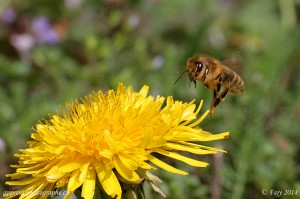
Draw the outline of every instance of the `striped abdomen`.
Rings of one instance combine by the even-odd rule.
[[[222,74],[222,83],[221,83],[224,89],[229,89],[229,92],[235,94],[239,93],[244,91],[244,83],[240,76],[236,73],[230,69],[226,67],[223,67]]]

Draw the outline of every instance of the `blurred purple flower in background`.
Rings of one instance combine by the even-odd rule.
[[[6,23],[9,24],[13,23],[16,19],[17,18],[16,14],[14,10],[10,8],[6,8],[8,9],[4,10],[0,18]]]
[[[37,18],[32,21],[32,30],[34,35],[35,35],[37,42],[42,43],[55,44],[59,42],[59,36],[55,30],[52,27],[48,18],[43,16]]]

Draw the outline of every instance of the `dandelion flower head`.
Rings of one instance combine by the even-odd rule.
[[[228,132],[217,134],[211,134],[197,127],[210,111],[206,111],[199,119],[197,115],[200,111],[202,103],[197,107],[194,102],[184,103],[180,101],[174,101],[172,97],[165,98],[160,96],[154,97],[148,94],[148,86],[143,86],[139,92],[133,92],[132,88],[119,84],[117,91],[109,90],[106,94],[99,91],[67,105],[65,109],[61,109],[57,114],[51,115],[49,120],[39,122],[31,136],[33,140],[28,142],[29,148],[20,150],[21,154],[16,154],[19,160],[19,165],[11,165],[17,169],[15,173],[6,175],[12,179],[5,184],[12,186],[19,186],[21,191],[21,198],[35,198],[34,192],[49,191],[58,188],[66,187],[67,194],[64,198],[69,198],[77,188],[82,187],[81,196],[87,199],[92,199],[94,195],[96,182],[98,179],[104,191],[111,197],[120,199],[122,195],[121,179],[126,182],[137,183],[145,177],[141,171],[147,171],[159,167],[169,172],[186,175],[186,172],[174,167],[155,157],[155,153],[175,159],[196,167],[207,167],[207,163],[181,155],[178,151],[185,151],[196,154],[214,154],[223,150],[196,144],[197,142],[221,139],[228,137]],[[15,195],[4,196],[9,198]]]

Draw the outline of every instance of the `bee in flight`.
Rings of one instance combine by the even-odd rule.
[[[188,59],[186,64],[187,70],[182,73],[175,82],[174,85],[181,78],[184,73],[188,72],[190,83],[194,83],[196,88],[196,79],[202,82],[204,86],[208,88],[213,91],[213,99],[211,104],[210,113],[211,117],[213,113],[220,102],[224,100],[225,97],[228,92],[234,94],[236,94],[244,91],[244,83],[240,76],[235,72],[226,66],[226,61],[222,62],[214,58],[207,56],[198,56],[192,57]],[[221,92],[221,88],[224,90]]]

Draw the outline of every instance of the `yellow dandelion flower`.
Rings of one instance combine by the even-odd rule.
[[[170,97],[165,98],[160,96],[147,96],[149,87],[145,86],[138,92],[133,92],[131,87],[126,87],[119,83],[117,91],[110,90],[104,94],[100,91],[87,96],[80,102],[76,101],[66,106],[66,110],[58,114],[52,115],[49,121],[41,122],[35,126],[35,132],[31,136],[33,140],[28,142],[29,148],[20,150],[21,154],[15,154],[19,159],[19,165],[12,165],[17,171],[13,174],[6,174],[12,179],[5,184],[22,187],[17,191],[9,194],[5,193],[3,197],[10,198],[18,195],[25,199],[35,198],[38,193],[45,192],[65,187],[67,193],[64,198],[68,198],[81,186],[81,196],[87,199],[92,199],[95,193],[95,185],[98,180],[104,190],[109,197],[120,199],[124,193],[124,183],[139,184],[145,180],[149,181],[153,188],[160,192],[155,184],[161,181],[149,172],[155,165],[169,172],[186,175],[186,172],[174,167],[155,157],[154,152],[186,163],[196,167],[207,167],[207,163],[181,155],[175,151],[185,151],[196,154],[214,154],[223,150],[196,144],[196,142],[227,138],[230,133],[226,132],[214,135],[197,127],[210,111],[205,112],[201,117],[197,119],[202,103],[197,107],[194,102],[186,103],[175,101]],[[47,198],[47,194],[38,196],[41,198]]]

